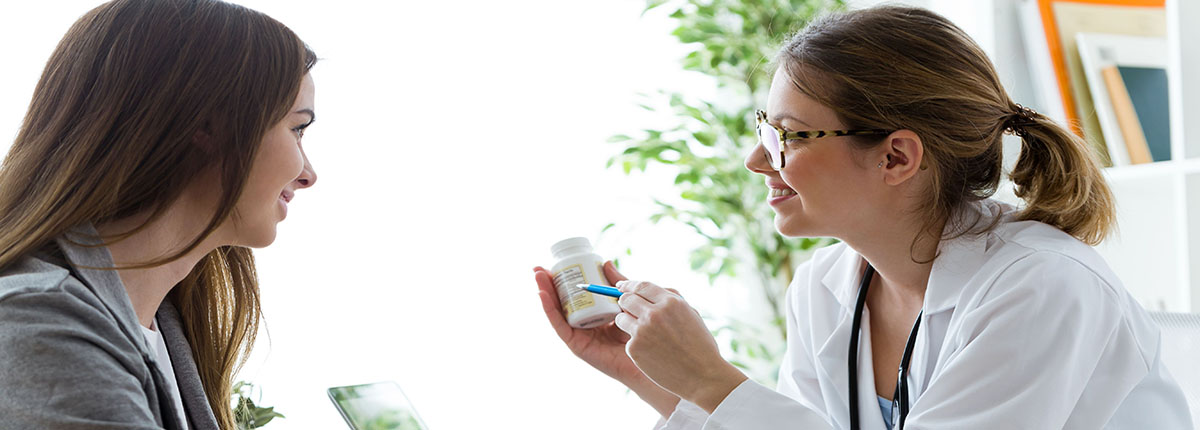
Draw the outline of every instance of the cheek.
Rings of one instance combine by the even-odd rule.
[[[303,160],[294,136],[284,134],[265,142],[258,161],[270,181],[283,185],[295,179],[300,173],[303,167]]]
[[[801,195],[809,194],[819,189],[820,185],[829,174],[830,165],[824,154],[814,151],[799,149],[789,154],[785,168],[779,172],[782,180]]]
[[[274,133],[263,142],[256,156],[247,187],[255,191],[255,194],[278,194],[289,183],[296,178],[303,167],[302,157],[293,137],[280,133]]]

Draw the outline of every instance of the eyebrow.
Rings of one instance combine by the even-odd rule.
[[[308,114],[310,117],[310,122],[315,120],[315,112],[311,109],[309,109],[305,108],[307,109],[302,109],[295,112],[295,113]]]
[[[812,127],[811,125],[800,119],[796,117],[789,114],[781,114],[777,113],[772,116],[771,120],[777,124],[781,122],[781,119],[789,119],[793,121],[797,122],[807,127]]]

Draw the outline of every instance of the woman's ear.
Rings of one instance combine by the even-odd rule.
[[[208,124],[206,123],[194,132],[192,138],[192,144],[205,153],[212,154],[216,152],[216,150]]]
[[[885,143],[884,162],[883,170],[885,182],[889,185],[900,185],[914,176],[921,168],[923,161],[923,146],[919,137],[916,133],[909,130],[898,130],[887,136]]]

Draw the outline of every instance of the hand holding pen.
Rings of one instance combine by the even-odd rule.
[[[631,336],[625,348],[629,356],[641,371],[658,385],[676,395],[693,403],[711,413],[729,393],[747,379],[745,375],[721,356],[715,340],[697,311],[688,304],[676,290],[660,287],[650,282],[624,280],[616,282],[616,288],[589,285],[584,289],[601,294],[619,294],[618,304],[624,312],[616,316],[615,324]]]

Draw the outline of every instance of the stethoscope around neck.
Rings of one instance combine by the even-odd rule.
[[[875,273],[875,269],[868,262],[859,288],[853,321],[851,337],[849,345],[848,364],[850,430],[859,430],[858,391],[858,385],[857,381],[860,328],[862,316],[870,283]],[[907,341],[898,371],[898,378],[892,404],[892,422],[895,429],[903,429],[906,417],[909,411],[911,401],[907,379],[907,373],[923,313],[923,309],[917,317]]]

